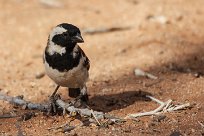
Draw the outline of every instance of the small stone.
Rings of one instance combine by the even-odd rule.
[[[37,72],[35,76],[36,79],[40,79],[44,77],[45,76],[45,72]]]

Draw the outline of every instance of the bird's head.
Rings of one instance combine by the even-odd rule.
[[[53,45],[58,45],[63,47],[67,47],[69,48],[70,46],[74,46],[78,43],[83,43],[84,41],[81,35],[80,29],[75,26],[71,24],[63,23],[58,25],[51,31],[51,32],[49,36],[49,42],[51,42],[55,44]]]

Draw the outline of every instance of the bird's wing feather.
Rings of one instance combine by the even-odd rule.
[[[86,55],[85,54],[83,50],[79,47],[79,52],[81,52],[82,56],[85,57],[83,64],[87,69],[88,71],[90,68],[90,61]]]

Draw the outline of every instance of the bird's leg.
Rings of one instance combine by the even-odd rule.
[[[76,107],[87,107],[88,98],[87,89],[85,85],[80,91],[80,92],[76,98],[75,96],[75,98],[72,102],[72,104]]]
[[[58,84],[51,96],[52,97],[54,97],[57,92],[57,90],[58,90],[60,86]]]
[[[69,97],[75,98],[79,96],[80,94],[81,89],[79,88],[70,88],[68,89]]]
[[[55,113],[56,113],[56,97],[55,97],[58,89],[59,89],[60,86],[58,84],[57,86],[52,94],[49,98],[49,107],[48,114]]]

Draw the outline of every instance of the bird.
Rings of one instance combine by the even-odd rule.
[[[54,91],[50,97],[52,107],[54,104],[53,99],[57,92],[60,87],[67,87],[68,89],[68,93],[70,97],[75,98],[74,100],[74,104],[78,103],[78,107],[82,103],[87,103],[88,101],[88,97],[86,83],[89,77],[90,61],[84,52],[79,46],[78,43],[83,43],[84,41],[82,37],[81,32],[79,28],[71,24],[67,23],[61,23],[52,29],[48,37],[47,45],[44,51],[43,59],[46,75],[47,73],[48,77],[52,79],[56,84],[57,85]],[[55,107],[53,111],[56,111]]]

